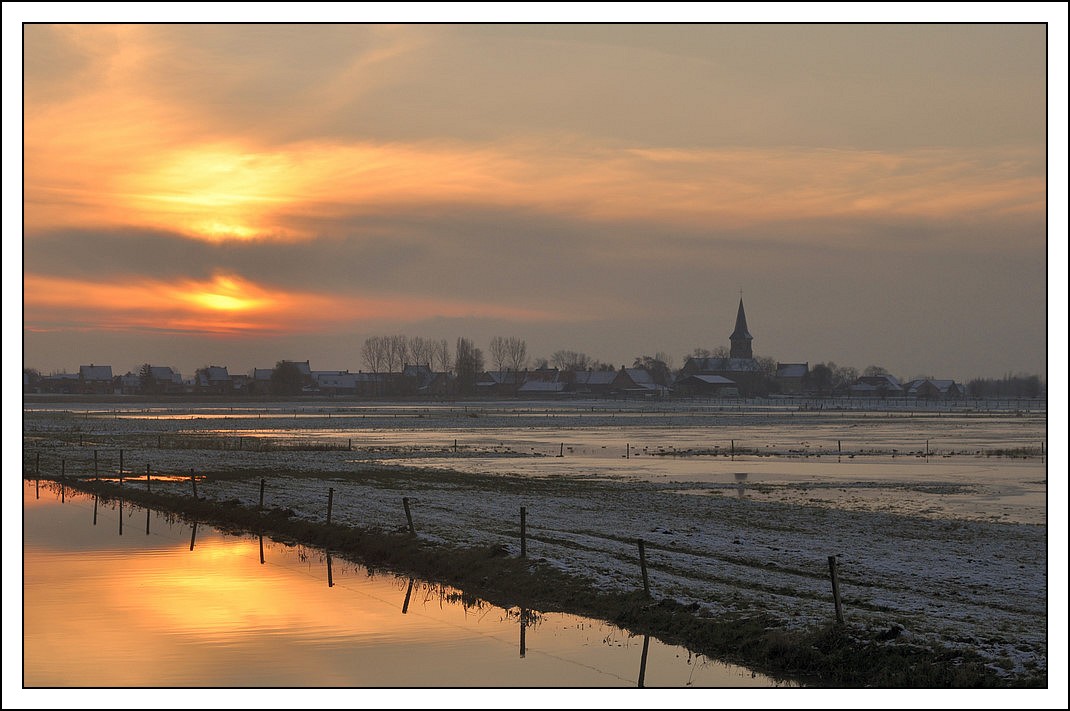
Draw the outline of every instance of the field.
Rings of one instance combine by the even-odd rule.
[[[329,508],[334,525],[397,533],[407,531],[406,501],[419,542],[447,548],[496,547],[512,558],[520,554],[520,510],[524,508],[526,556],[605,591],[628,592],[643,588],[637,542],[642,541],[652,599],[671,600],[700,617],[771,620],[788,634],[818,628],[835,619],[829,558],[834,555],[846,628],[888,645],[946,649],[981,657],[991,673],[1012,683],[1043,684],[1047,680],[1049,572],[1045,412],[922,410],[918,409],[837,411],[715,404],[582,403],[311,404],[93,406],[25,405],[23,472],[116,479],[121,462],[127,491],[151,488],[153,492],[191,494],[193,471],[200,497],[256,509],[263,490],[264,508],[285,512],[294,521],[324,522]]]

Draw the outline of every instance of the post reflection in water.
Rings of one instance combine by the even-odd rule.
[[[407,614],[411,596],[414,584],[414,578],[410,577],[408,581],[408,585],[402,609],[402,614]]]
[[[121,536],[123,533],[123,507],[124,501],[120,496],[119,503],[119,535]]]
[[[645,684],[646,667],[649,648],[650,636],[645,634],[641,657],[641,661],[637,685],[639,688],[643,688]]]
[[[94,494],[93,520],[93,525],[96,527],[97,523],[98,501],[99,497],[97,494]]]
[[[151,509],[146,508],[146,532],[145,530],[146,535],[150,535],[150,523]]]
[[[520,639],[519,648],[520,657],[522,658],[526,656],[526,625],[528,612],[525,608],[521,608],[520,615]]]

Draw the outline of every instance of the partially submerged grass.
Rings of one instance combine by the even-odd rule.
[[[600,590],[592,581],[536,561],[509,556],[505,546],[455,547],[437,544],[409,535],[406,529],[361,528],[299,519],[290,509],[274,507],[259,511],[236,500],[220,501],[121,487],[115,482],[67,478],[65,485],[111,500],[122,499],[234,533],[261,533],[281,541],[326,549],[372,570],[386,570],[463,590],[463,598],[483,600],[502,607],[577,614],[611,622],[635,634],[648,634],[712,658],[738,664],[780,680],[822,687],[943,688],[1047,686],[1046,672],[1024,679],[1001,674],[978,655],[914,644],[899,638],[897,626],[882,631],[841,624],[829,624],[806,630],[788,629],[782,622],[766,615],[727,614],[714,618],[703,616],[697,604],[685,606],[670,598],[648,599],[641,590],[630,593]]]

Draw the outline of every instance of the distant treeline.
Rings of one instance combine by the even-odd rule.
[[[1042,391],[1041,381],[1038,375],[1008,375],[998,379],[986,378],[979,378],[971,380],[967,385],[967,392],[969,397],[980,398],[1010,398],[1021,397],[1034,398],[1039,396]]]

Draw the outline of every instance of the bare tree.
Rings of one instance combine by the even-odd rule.
[[[491,338],[489,346],[489,351],[496,370],[500,372],[504,370],[507,357],[507,350],[506,339],[501,336],[496,336]]]
[[[432,353],[431,360],[440,368],[439,372],[450,372],[451,355],[450,354],[448,342],[446,339],[440,339],[439,341],[432,343]]]
[[[586,370],[592,367],[593,360],[587,354],[580,352],[568,350],[557,350],[551,357],[551,361],[555,367],[565,371],[579,371]]]
[[[379,373],[387,364],[387,344],[385,338],[378,336],[366,338],[361,350],[363,362],[370,372],[375,373]]]
[[[517,372],[527,367],[528,362],[526,342],[518,337],[506,337],[496,336],[491,339],[489,348],[491,357],[495,367],[499,372],[509,370]]]
[[[421,337],[411,337],[408,342],[409,354],[415,365],[430,365],[432,358],[433,344],[432,340]]]
[[[400,372],[407,362],[409,353],[408,348],[408,338],[404,335],[392,335],[387,338],[387,356],[389,372]]]
[[[518,372],[527,368],[528,360],[526,342],[518,337],[509,337],[506,342],[507,349],[506,356],[506,363],[513,371]]]

